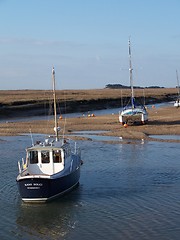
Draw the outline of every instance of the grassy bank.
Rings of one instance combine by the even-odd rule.
[[[125,99],[126,98],[130,96],[130,90],[128,89],[92,89],[88,90],[58,90],[56,91],[57,99],[63,101],[77,101],[105,99],[120,99],[121,97]],[[22,104],[40,102],[44,101],[48,101],[53,98],[52,97],[52,91],[50,90],[0,90],[0,104],[3,105],[18,105]],[[143,90],[141,89],[136,89],[134,90],[135,94],[135,97],[140,97],[144,98],[144,94],[146,98],[150,98],[152,97],[157,99],[166,98],[170,96],[176,96],[177,94],[177,89],[175,88],[148,88]]]
[[[92,89],[90,90],[61,90],[57,91],[58,113],[83,112],[98,109],[112,108],[124,106],[128,103],[130,95],[130,89]],[[32,116],[52,114],[52,91],[36,90],[16,90],[4,91],[0,90],[0,119],[3,119],[19,117]],[[171,101],[175,99],[177,95],[177,88],[155,88],[153,89],[145,89],[144,91],[141,89],[135,89],[135,98],[139,104],[154,104],[154,103]]]

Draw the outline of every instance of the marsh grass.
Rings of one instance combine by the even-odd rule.
[[[57,90],[56,93],[57,99],[68,102],[69,101],[76,101],[106,99],[117,99],[130,97],[130,89],[91,89],[89,90]],[[6,104],[11,105],[27,103],[42,102],[46,102],[52,99],[52,90],[0,90],[0,104]],[[146,98],[150,97],[161,98],[168,95],[176,95],[177,93],[177,89],[175,88],[157,88],[150,89],[152,88],[147,88],[145,89],[136,89],[134,90],[135,94],[135,97],[139,97]]]

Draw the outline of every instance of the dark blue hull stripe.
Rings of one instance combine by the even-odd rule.
[[[38,178],[36,177],[20,179],[17,182],[19,190],[21,197],[24,202],[45,202],[62,195],[74,188],[79,182],[80,174],[80,169],[79,167],[76,171],[68,175],[54,179],[46,178]]]

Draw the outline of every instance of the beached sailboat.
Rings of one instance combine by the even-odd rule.
[[[129,45],[129,73],[131,92],[131,104],[126,106],[120,113],[119,111],[119,122],[124,125],[125,124],[131,123],[132,124],[138,123],[145,124],[148,120],[148,114],[146,109],[145,106],[136,105],[134,95],[133,80],[132,75],[133,67],[132,69],[131,52],[131,47],[130,38],[128,43]]]
[[[18,163],[19,169],[19,173],[16,180],[18,185],[19,192],[21,197],[24,202],[45,202],[61,195],[69,191],[78,185],[80,176],[80,168],[82,163],[80,149],[77,147],[75,141],[72,147],[72,142],[63,136],[59,137],[59,130],[57,118],[56,107],[55,77],[55,72],[53,67],[52,71],[53,89],[54,111],[55,118],[54,116],[55,128],[54,126],[55,136],[47,137],[44,142],[38,142],[30,147],[26,149],[26,160]]]
[[[179,84],[178,73],[176,69],[177,84],[177,88],[178,92],[177,99],[175,100],[174,107],[178,107],[176,108],[180,107],[180,93]]]

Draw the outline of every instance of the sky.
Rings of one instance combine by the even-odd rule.
[[[51,89],[51,70],[54,65],[56,76],[56,84],[58,89],[96,89],[103,88],[108,84],[118,84],[129,85],[129,69],[128,46],[128,39],[131,39],[132,64],[133,68],[133,81],[135,86],[139,86],[146,87],[150,86],[173,87],[177,85],[176,70],[180,73],[180,20],[179,16],[180,6],[180,0],[68,0],[0,0],[0,90],[27,89]]]

